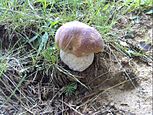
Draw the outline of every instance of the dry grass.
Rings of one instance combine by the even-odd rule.
[[[105,50],[105,52],[96,55],[94,62],[87,70],[81,73],[71,71],[59,61],[59,65],[54,65],[53,68],[49,68],[47,73],[43,73],[43,71],[33,69],[31,71],[29,65],[26,69],[22,62],[22,59],[25,59],[24,57],[18,57],[17,55],[6,57],[7,71],[3,75],[1,79],[1,95],[3,95],[3,99],[0,100],[4,103],[1,107],[2,113],[11,114],[11,112],[15,113],[19,113],[23,112],[31,114],[45,114],[50,113],[54,114],[65,113],[71,113],[82,114],[80,110],[86,106],[91,106],[94,101],[101,95],[113,88],[123,85],[129,89],[131,87],[136,87],[137,83],[135,74],[132,70],[132,66],[128,67],[123,67],[121,63],[123,61],[118,58],[119,55],[114,53],[117,52],[108,45]],[[77,87],[78,88],[71,92],[65,88],[70,87],[69,83],[76,83]],[[130,68],[131,72],[127,73]],[[71,95],[66,95],[66,92],[70,94]],[[113,55],[116,58],[112,59]],[[26,56],[26,60],[29,58]],[[6,112],[6,106],[8,110]]]

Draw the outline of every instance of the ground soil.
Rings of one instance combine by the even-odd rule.
[[[84,90],[86,93],[79,97],[76,97],[77,103],[84,103],[81,108],[83,108],[82,113],[86,114],[103,115],[152,115],[152,61],[146,61],[138,57],[134,57],[130,58],[122,55],[112,47],[108,44],[105,48],[105,52],[96,55],[94,62],[87,70],[81,73],[71,71],[66,67],[62,64],[61,64],[64,68],[68,70],[74,75],[82,76],[81,81],[91,88],[91,91]],[[122,18],[114,29],[112,30],[118,33],[119,39],[124,41],[121,45],[130,47],[137,46],[142,42],[149,41],[149,45],[152,45],[152,24],[151,17],[144,14],[139,16],[140,22],[135,23],[133,22],[131,35],[125,35],[129,32],[125,28],[127,24],[131,23],[130,17],[134,16],[134,14],[130,14]],[[145,51],[151,54],[152,56],[151,52],[152,46]],[[79,92],[83,91],[82,88]],[[123,31],[123,29],[126,30],[127,31]]]
[[[56,111],[59,115],[63,113],[57,112],[62,111],[68,114],[73,115],[83,114],[84,115],[152,115],[152,79],[152,61],[145,58],[145,60],[141,58],[141,56],[128,57],[124,55],[110,43],[106,43],[105,50],[104,52],[95,55],[95,59],[93,64],[89,68],[83,72],[75,72],[71,70],[65,65],[60,61],[52,73],[43,78],[41,77],[43,73],[39,72],[35,79],[36,83],[31,83],[31,78],[27,79],[28,83],[22,83],[24,84],[21,88],[23,94],[27,96],[29,100],[32,99],[36,105],[31,107],[29,103],[30,109],[22,108],[19,103],[15,103],[16,100],[7,105],[2,107],[1,110],[6,114],[21,113],[25,111],[31,114],[52,114],[48,111]],[[140,42],[144,42],[149,41],[151,48],[147,48],[146,53],[150,54],[152,47],[152,24],[151,17],[144,14],[140,14],[140,22],[135,23],[131,22],[134,21],[129,18],[134,14],[130,14],[123,17],[112,30],[120,38],[119,41],[122,41],[120,45],[130,48],[134,46],[139,46]],[[86,89],[82,84],[78,83],[78,87],[76,92],[70,96],[61,96],[63,92],[62,87],[71,82],[77,81],[72,77],[74,76],[84,84],[88,87]],[[133,23],[132,28],[132,34],[126,34],[129,30],[124,28],[129,24]],[[0,101],[4,98],[0,92]],[[2,88],[6,86],[0,86],[2,91],[6,90]],[[1,39],[2,44],[6,39]],[[0,29],[3,34],[6,31]],[[3,38],[2,34],[0,34],[0,37]],[[15,83],[16,81],[19,79],[15,79]],[[19,93],[17,91],[17,96]],[[2,45],[5,46],[5,44]],[[39,77],[39,79],[36,78]]]

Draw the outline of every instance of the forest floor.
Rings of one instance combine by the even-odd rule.
[[[152,55],[153,43],[152,30],[153,32],[152,14],[150,9],[142,11],[138,10],[132,11],[123,15],[119,12],[120,8],[114,11],[114,8],[119,8],[117,2],[113,2],[114,6],[110,7],[112,3],[103,3],[94,1],[90,3],[88,2],[83,2],[79,4],[80,8],[77,12],[75,4],[70,2],[70,4],[65,5],[65,2],[60,6],[61,1],[56,7],[57,2],[51,6],[48,5],[45,10],[43,5],[38,2],[36,4],[29,1],[22,4],[28,5],[33,11],[31,16],[31,10],[25,8],[13,6],[14,9],[7,10],[0,6],[3,17],[0,17],[1,20],[0,25],[0,48],[1,46],[0,55],[0,114],[7,115],[19,114],[22,115],[75,115],[152,115],[152,101],[153,81],[152,77],[153,59]],[[96,54],[93,64],[86,70],[82,72],[75,72],[68,68],[59,58],[59,49],[54,46],[54,35],[59,26],[68,21],[72,21],[73,20],[78,20],[88,24],[96,28],[101,34],[105,42],[105,48],[104,52]],[[103,17],[100,10],[104,11],[108,17]],[[97,5],[96,13],[92,10],[96,7],[91,6],[93,5]],[[19,11],[19,9],[29,12],[26,14]],[[51,9],[51,14],[46,15],[48,9]],[[76,10],[76,14],[71,13],[71,9]],[[106,6],[103,9],[97,9],[102,7],[98,5]],[[9,17],[13,13],[14,17]],[[61,20],[57,20],[60,16]],[[107,21],[106,25],[102,25]],[[116,13],[109,13],[113,11]]]

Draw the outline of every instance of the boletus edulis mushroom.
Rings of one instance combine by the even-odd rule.
[[[85,24],[81,22],[77,21],[74,21],[63,24],[57,31],[55,37],[55,42],[59,48],[60,50],[60,57],[63,62],[72,70],[81,72],[85,70],[93,63],[94,57],[94,53],[98,53],[103,51],[104,49],[104,43],[102,38],[100,34],[96,29]]]

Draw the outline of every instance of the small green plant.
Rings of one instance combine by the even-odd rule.
[[[56,50],[55,47],[51,47],[49,48],[48,48],[44,50],[43,50],[42,54],[45,60],[50,63],[53,64],[55,64],[57,62],[58,58],[55,54],[56,54]]]
[[[63,92],[67,95],[65,96],[69,96],[73,94],[74,94],[75,90],[76,92],[77,87],[77,83],[72,83],[70,84],[65,87],[65,91]]]

